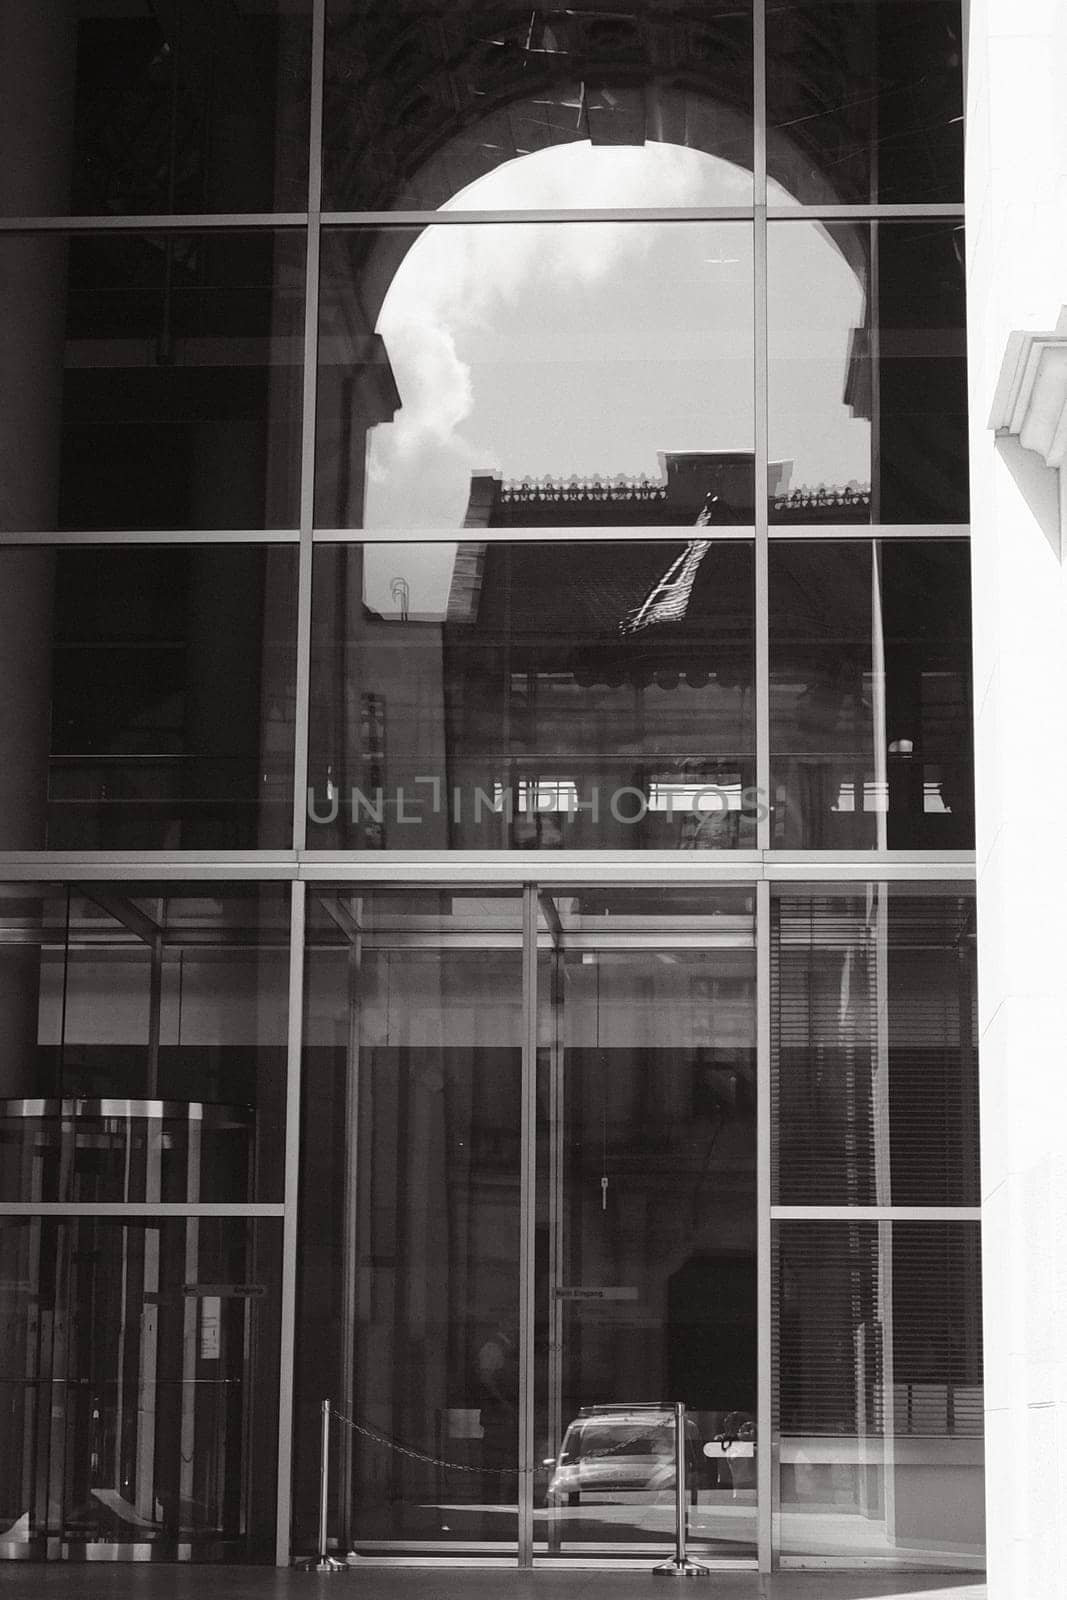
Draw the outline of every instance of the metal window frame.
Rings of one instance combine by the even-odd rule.
[[[333,228],[382,228],[560,222],[638,222],[661,223],[752,221],[756,202],[740,206],[588,208],[502,208],[498,210],[321,210],[322,226]],[[0,217],[0,234],[53,233],[133,233],[151,231],[183,232],[298,229],[308,226],[312,211],[130,214],[126,215],[29,215]],[[767,205],[768,221],[915,220],[963,221],[965,210],[963,203],[928,204],[870,203]],[[313,166],[310,180],[318,185],[318,175]]]
[[[975,852],[872,851],[867,852],[750,850],[707,852],[715,859],[703,860],[700,853],[660,851],[579,851],[537,854],[526,851],[412,851],[348,853],[322,850],[244,852],[102,851],[87,856],[65,851],[0,852],[0,883],[121,882],[329,881],[363,884],[426,882],[440,888],[467,885],[511,886],[542,881],[564,889],[598,885],[706,885],[747,884],[760,881],[800,883],[865,883],[873,881],[975,882]]]

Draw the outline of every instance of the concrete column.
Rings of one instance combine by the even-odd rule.
[[[993,439],[988,420],[1010,332],[1054,330],[1067,295],[1067,148],[1063,136],[1063,85],[1067,77],[1067,9],[1049,0],[971,0],[968,22],[968,280],[975,661],[980,1063],[981,1084],[988,1584],[990,1600],[1019,1600],[1067,1593],[1067,1553],[1062,1534],[1063,1485],[1067,1480],[1067,1351],[1062,1340],[1067,1303],[1067,1098],[1065,1083],[1067,935],[1067,833],[1062,816],[1067,777],[1067,577],[1062,556],[1046,532],[1035,478],[1056,474],[1031,450],[1034,475]]]

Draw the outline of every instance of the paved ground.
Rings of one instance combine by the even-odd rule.
[[[647,1572],[578,1570],[521,1572],[504,1569],[471,1570],[363,1567],[328,1576],[267,1568],[141,1565],[36,1565],[14,1562],[0,1564],[0,1600],[183,1600],[317,1600],[326,1595],[335,1600],[663,1600],[678,1587],[674,1580],[652,1578]],[[708,1600],[888,1600],[911,1595],[921,1600],[987,1600],[985,1586],[964,1575],[824,1572],[783,1573],[762,1581],[753,1573],[714,1573],[707,1579],[681,1584],[685,1594],[707,1595]]]

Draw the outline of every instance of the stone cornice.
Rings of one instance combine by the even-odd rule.
[[[1016,435],[1023,447],[1038,452],[1050,467],[1060,470],[1067,455],[1067,327],[1062,326],[1067,318],[1061,316],[1061,326],[1053,332],[1032,333],[1017,331],[1010,334],[989,422],[999,435]]]
[[[1056,330],[1041,332],[1013,331],[1009,337],[988,423],[1005,445],[1010,441],[1033,454],[1055,474],[1055,499],[1058,511],[1058,541],[1047,523],[1052,522],[1052,514],[1038,517],[1058,554],[1067,547],[1063,532],[1067,523],[1067,473],[1063,470],[1067,459],[1067,307],[1063,309]],[[1031,497],[1032,508],[1039,510]]]

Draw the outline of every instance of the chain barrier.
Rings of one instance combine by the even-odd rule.
[[[432,1465],[457,1471],[484,1475],[488,1473],[518,1477],[518,1469],[504,1466],[489,1466],[455,1462],[401,1443],[380,1432],[345,1415],[332,1406],[330,1415],[357,1433],[386,1448],[406,1457]]]
[[[328,1514],[330,1463],[330,1424],[333,1417],[357,1434],[402,1456],[437,1467],[464,1472],[518,1477],[521,1469],[454,1462],[401,1443],[380,1431],[357,1421],[333,1407],[328,1399],[323,1399],[321,1409],[321,1427],[318,1560],[306,1564],[308,1569],[323,1574],[345,1570],[349,1562],[329,1555]],[[675,1417],[676,1554],[673,1559],[653,1568],[653,1575],[691,1577],[709,1575],[709,1568],[688,1559],[686,1543],[688,1514],[686,1480],[686,1408],[683,1402],[674,1402]]]

